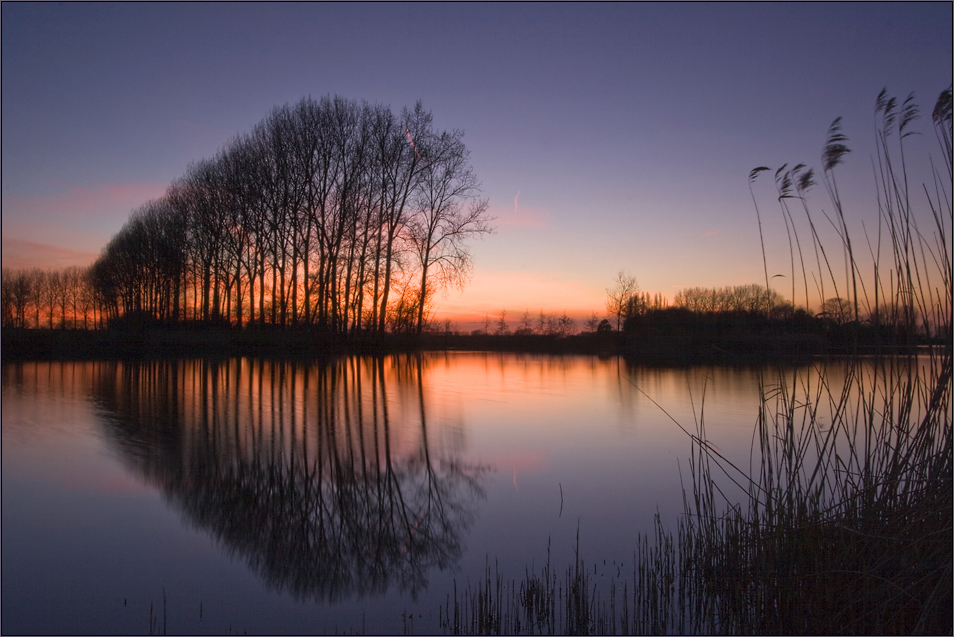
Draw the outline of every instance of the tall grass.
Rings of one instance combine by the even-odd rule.
[[[849,148],[835,120],[823,154],[826,186],[836,215],[833,221],[843,248],[846,273],[842,289],[849,290],[856,320],[866,313],[869,321],[910,343],[919,332],[937,337],[943,345],[923,352],[912,347],[888,356],[848,357],[844,380],[834,381],[828,366],[819,362],[813,376],[779,375],[763,387],[752,467],[744,473],[720,456],[708,442],[702,421],[697,427],[692,465],[694,497],[679,535],[693,539],[687,555],[680,555],[682,569],[697,569],[705,621],[694,627],[720,632],[871,633],[951,633],[954,566],[952,531],[952,350],[950,88],[941,95],[933,115],[945,155],[946,177],[934,170],[934,192],[922,189],[934,232],[921,231],[908,178],[904,144],[918,110],[909,96],[899,110],[884,91],[877,100],[879,218],[877,245],[869,242],[874,270],[867,276],[859,268],[833,171]],[[746,504],[738,507],[718,497],[716,467],[747,488]],[[881,239],[887,240],[889,264],[882,266]],[[829,283],[837,289],[839,282],[829,266]]]
[[[688,554],[680,555],[682,568],[697,572],[704,632],[887,633],[950,633],[952,624],[952,504],[950,347],[944,356],[850,364],[845,388],[825,387],[824,372],[817,388],[776,386],[765,394],[757,431],[760,461],[749,483],[746,505],[725,507],[713,488],[715,467],[735,471],[709,447],[702,430],[698,433],[692,467],[695,499],[680,535],[691,539]]]
[[[580,559],[559,581],[548,563],[540,575],[528,572],[520,584],[488,576],[483,587],[456,594],[441,628],[457,634],[552,633],[662,633],[951,634],[954,629],[954,503],[952,448],[952,325],[951,88],[942,93],[932,114],[944,157],[942,168],[933,167],[932,184],[910,189],[906,148],[918,110],[910,97],[900,105],[883,91],[876,103],[878,222],[876,235],[865,233],[873,271],[863,272],[838,190],[834,172],[849,149],[837,119],[830,129],[823,155],[824,181],[835,214],[826,217],[838,237],[837,249],[826,248],[804,195],[814,178],[802,165],[775,175],[786,228],[797,227],[789,204],[800,201],[808,223],[818,271],[812,275],[823,300],[826,288],[849,298],[855,323],[864,320],[892,335],[890,352],[817,363],[811,375],[779,370],[764,376],[750,467],[740,467],[721,455],[706,435],[704,410],[690,434],[694,446],[690,460],[691,492],[685,494],[685,514],[674,531],[665,529],[657,517],[655,537],[639,541],[632,578],[611,582],[608,599],[602,598]],[[914,347],[917,335],[935,337],[942,345],[925,350]],[[800,241],[790,241],[794,282],[796,263],[804,263]],[[727,494],[733,483],[745,493],[741,503]],[[807,303],[809,278],[801,265]],[[766,168],[751,172],[750,183]],[[845,263],[833,262],[840,251]],[[919,227],[928,218],[931,229]]]

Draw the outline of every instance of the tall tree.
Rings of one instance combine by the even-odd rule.
[[[417,144],[424,159],[419,185],[415,193],[415,211],[408,225],[408,236],[416,254],[420,271],[420,287],[417,318],[417,333],[423,330],[425,307],[432,293],[434,279],[440,285],[460,285],[466,280],[471,262],[466,240],[472,237],[492,232],[487,215],[488,199],[479,199],[480,185],[469,162],[469,153],[463,143],[461,131],[428,136]]]
[[[413,111],[403,110],[401,118],[396,118],[389,109],[378,109],[375,120],[374,137],[374,150],[378,157],[378,177],[381,190],[379,207],[380,213],[382,251],[378,260],[378,276],[376,276],[375,293],[377,298],[377,284],[379,278],[381,287],[378,315],[378,331],[385,332],[392,271],[397,256],[396,249],[400,233],[407,221],[405,214],[410,200],[420,178],[423,165],[422,157],[415,144],[415,139],[423,139],[429,130],[432,122],[432,115],[423,109],[422,103],[418,102]]]
[[[617,317],[617,332],[621,329],[622,318],[625,313],[631,298],[637,295],[639,291],[638,283],[635,276],[628,275],[622,270],[617,273],[613,288],[606,288],[607,295],[606,306],[608,312]]]

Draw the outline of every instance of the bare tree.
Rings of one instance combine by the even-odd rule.
[[[3,297],[3,324],[15,327],[27,327],[27,321],[26,314],[32,297],[35,281],[28,270],[13,270],[3,269],[2,293]]]
[[[575,325],[575,321],[567,315],[565,310],[558,320],[557,333],[561,336],[568,336],[574,334],[576,330]]]
[[[510,335],[510,330],[506,318],[506,310],[502,309],[500,312],[495,332],[495,335],[501,336]]]
[[[589,318],[585,321],[586,328],[588,332],[596,332],[599,325],[600,321],[598,314],[594,311]]]
[[[392,272],[396,261],[399,237],[407,221],[408,204],[420,178],[423,162],[414,140],[422,138],[431,127],[432,115],[424,110],[419,101],[412,112],[405,108],[399,121],[389,109],[380,108],[375,111],[373,131],[373,151],[376,156],[374,177],[377,181],[379,217],[381,225],[376,261],[374,295],[378,302],[378,331],[385,331]]]
[[[843,324],[851,320],[852,314],[852,306],[850,302],[839,297],[834,297],[826,299],[822,305],[822,315],[837,324]]]
[[[462,141],[462,132],[455,132],[424,136],[416,145],[424,159],[420,182],[415,193],[415,212],[408,224],[408,235],[417,256],[420,269],[420,302],[417,320],[417,331],[422,331],[425,302],[432,288],[429,284],[434,278],[440,286],[464,284],[470,268],[470,255],[465,241],[474,236],[492,232],[486,217],[489,201],[478,198],[480,185],[469,162],[469,154]]]
[[[541,310],[540,310],[538,318],[537,327],[537,333],[542,335],[550,333],[550,328],[552,325],[552,318]]]
[[[519,335],[529,335],[533,333],[532,320],[529,310],[526,310],[522,316],[521,321],[521,326],[515,333]]]
[[[83,270],[77,266],[72,266],[67,268],[63,271],[62,278],[64,289],[64,302],[63,306],[64,322],[64,326],[67,326],[66,315],[67,306],[70,311],[69,326],[74,329],[78,327],[80,300],[82,293],[82,287],[84,283]]]
[[[607,311],[617,319],[617,332],[621,329],[622,318],[625,313],[631,298],[637,295],[639,291],[637,279],[633,276],[628,275],[622,270],[618,272],[613,288],[606,288],[607,296],[606,305]]]
[[[48,312],[48,328],[52,330],[55,326],[54,317],[57,305],[60,298],[60,272],[53,270],[44,272],[42,289],[44,303]]]
[[[11,270],[4,268],[2,270],[2,284],[0,284],[0,301],[2,301],[2,312],[0,312],[3,327],[20,327],[17,323],[17,315],[14,291],[15,273]]]
[[[328,97],[275,108],[250,134],[233,139],[214,158],[193,163],[160,200],[138,209],[105,249],[87,278],[95,293],[88,304],[110,318],[141,311],[163,320],[226,318],[240,326],[246,321],[283,325],[316,324],[333,332],[384,331],[390,326],[421,331],[434,292],[448,285],[463,285],[471,266],[466,240],[489,231],[486,200],[482,200],[460,131],[435,133],[431,115],[419,104],[397,116],[388,108]],[[65,323],[67,303],[38,297],[37,318],[56,304]],[[80,299],[71,297],[74,322],[79,322]],[[387,315],[393,310],[401,315],[397,322]],[[10,308],[5,317],[9,324],[15,312]]]
[[[758,284],[730,286],[719,288],[692,287],[680,290],[675,297],[675,305],[695,312],[744,312],[759,313],[765,315],[778,308],[787,305],[781,295],[774,290],[767,289]]]

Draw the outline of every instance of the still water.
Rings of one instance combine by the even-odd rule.
[[[558,572],[573,563],[575,551],[607,581],[631,575],[637,536],[652,532],[654,514],[673,527],[683,509],[681,480],[689,487],[690,438],[703,411],[707,433],[724,456],[747,467],[759,400],[759,370],[711,367],[668,369],[629,367],[616,359],[476,353],[433,353],[306,364],[258,359],[4,364],[2,370],[2,633],[144,633],[150,630],[150,613],[170,633],[228,633],[400,632],[411,620],[416,631],[438,631],[438,611],[455,589],[483,580],[487,569],[515,581],[550,560]]]

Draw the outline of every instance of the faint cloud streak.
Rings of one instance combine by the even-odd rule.
[[[3,268],[24,269],[30,268],[57,269],[73,266],[88,267],[99,255],[95,253],[82,251],[55,245],[20,239],[3,237],[2,242],[2,264]]]
[[[92,187],[72,186],[64,192],[35,196],[3,196],[2,205],[5,219],[12,217],[23,217],[35,220],[39,217],[56,217],[64,221],[76,216],[103,213],[112,213],[118,210],[124,210],[128,212],[152,199],[163,196],[168,184],[152,183],[133,183],[131,184],[100,184]]]
[[[547,212],[541,209],[529,207],[518,207],[517,202],[517,198],[515,197],[513,209],[505,208],[499,208],[491,209],[490,214],[495,218],[495,222],[498,227],[524,229],[544,229],[550,227]]]
[[[150,200],[163,196],[167,186],[159,183],[108,183],[91,186],[71,186],[62,192],[33,196],[3,196],[2,201],[3,267],[23,268],[28,267],[57,268],[75,265],[87,266],[98,256],[98,252],[123,225],[132,211]]]

